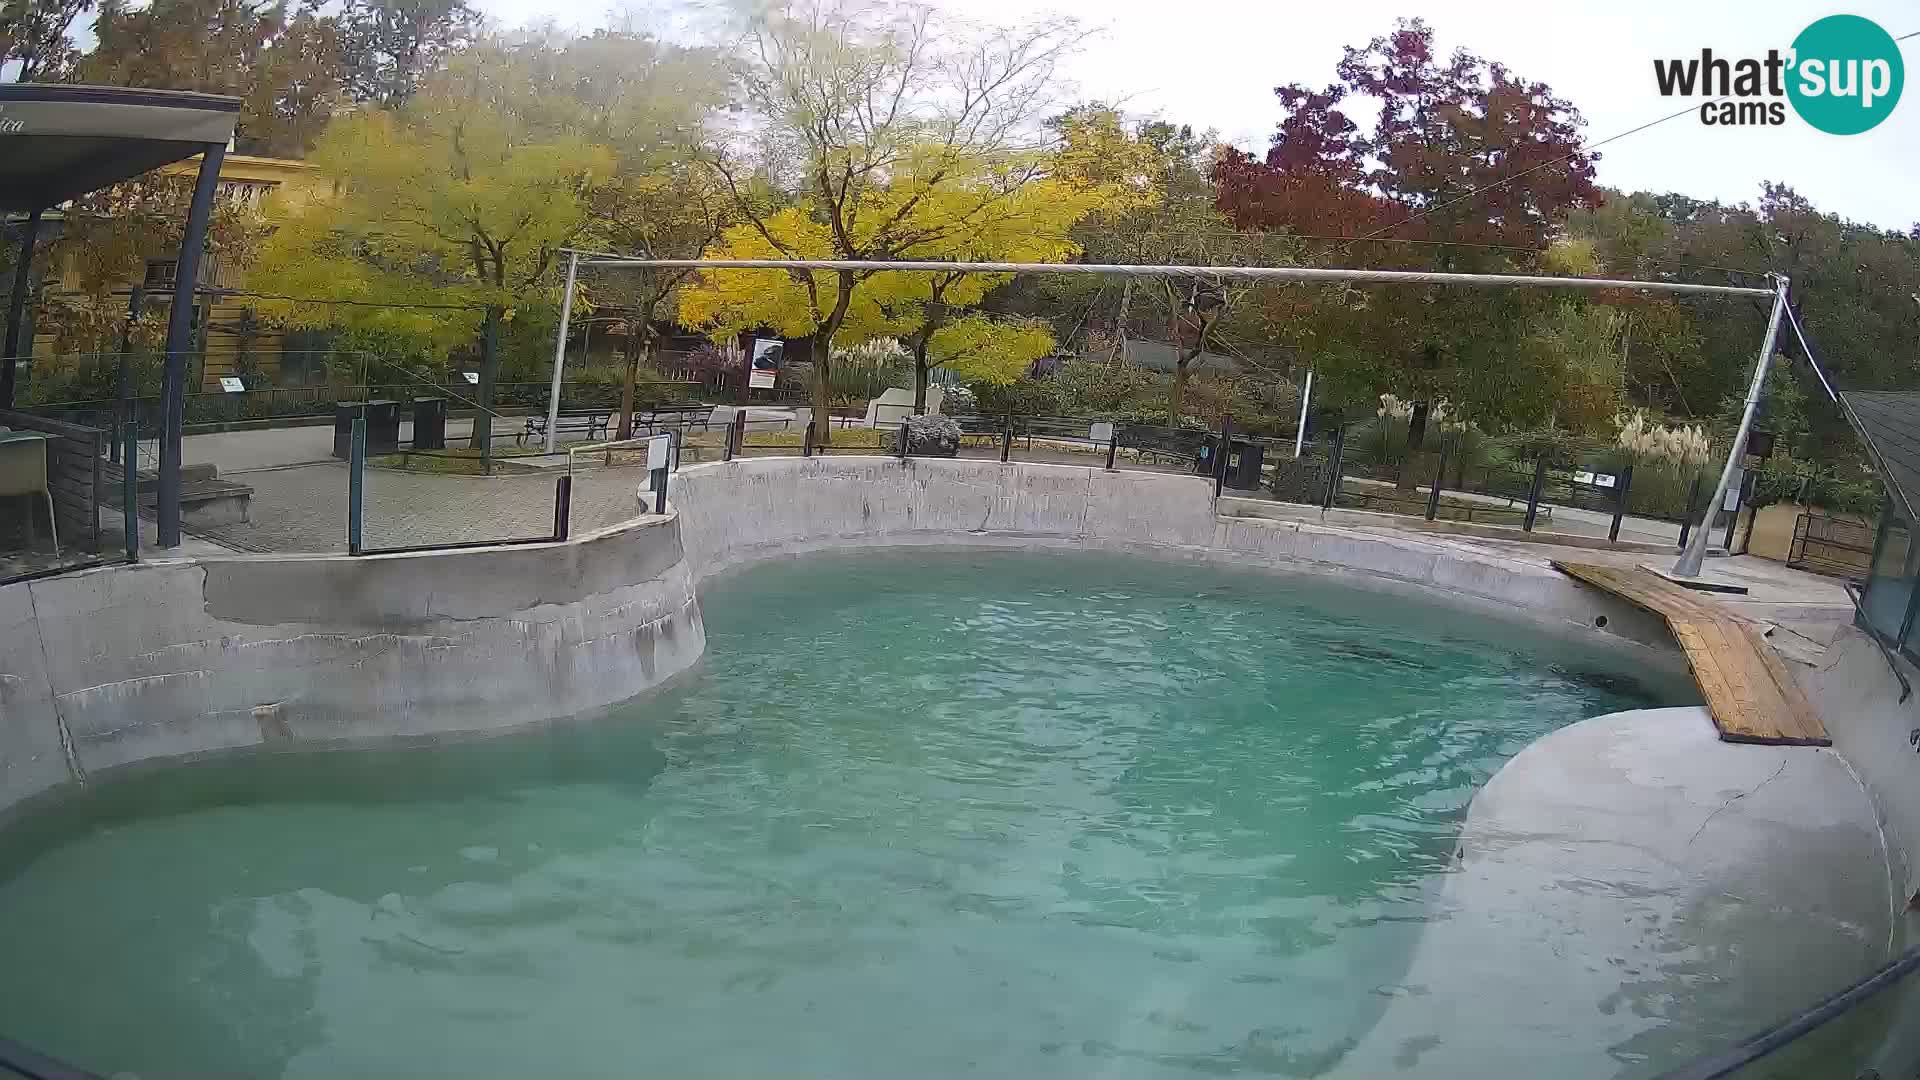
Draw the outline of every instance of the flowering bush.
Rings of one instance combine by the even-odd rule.
[[[1697,467],[1706,463],[1710,455],[1710,445],[1703,427],[1696,425],[1668,427],[1656,420],[1650,420],[1643,410],[1636,410],[1630,417],[1615,417],[1618,428],[1617,445],[1626,456],[1638,463],[1655,463]]]

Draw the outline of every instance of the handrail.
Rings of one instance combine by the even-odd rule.
[[[1873,624],[1872,620],[1864,610],[1863,595],[1856,595],[1854,583],[1846,580],[1843,584],[1843,590],[1852,601],[1860,622],[1883,656],[1889,668],[1901,687],[1901,693],[1897,701],[1903,704],[1911,695],[1912,689],[1909,681],[1899,669],[1897,662],[1884,641],[1881,633]]]
[[[1814,1031],[1875,994],[1920,969],[1920,947],[1916,947],[1858,982],[1774,1027],[1748,1037],[1727,1050],[1695,1061],[1660,1075],[1656,1080],[1718,1080]]]

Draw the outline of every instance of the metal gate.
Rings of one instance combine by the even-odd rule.
[[[1797,517],[1787,562],[1788,567],[1851,577],[1865,577],[1871,568],[1874,532],[1870,525],[1851,520],[1810,513],[1802,513]]]

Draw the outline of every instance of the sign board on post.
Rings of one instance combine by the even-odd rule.
[[[1723,498],[1722,510],[1736,513],[1740,508],[1745,471],[1743,467],[1736,466],[1733,475]]]
[[[242,379],[230,376],[220,377],[220,382],[224,392],[231,393],[244,393],[247,389]]]
[[[1114,437],[1114,425],[1110,422],[1097,422],[1090,425],[1089,440],[1096,443],[1104,443],[1112,441]]]
[[[1611,488],[1615,486],[1618,478],[1612,474],[1597,473],[1582,471],[1576,471],[1573,475],[1575,482],[1605,488]]]
[[[477,385],[479,382],[479,372],[467,371],[462,373],[466,382],[471,385]]]
[[[750,388],[773,388],[776,382],[778,370],[783,360],[783,341],[769,339],[755,339],[748,382]]]
[[[668,468],[671,445],[670,435],[663,433],[650,437],[646,443],[647,465],[650,470],[660,470]]]

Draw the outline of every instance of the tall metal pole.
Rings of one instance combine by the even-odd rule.
[[[5,351],[0,370],[0,408],[11,409],[15,405],[16,373],[19,357],[19,343],[29,288],[33,252],[43,214],[42,209],[34,209],[22,225],[20,249],[17,259],[5,337]]]
[[[1301,401],[1294,451],[1294,456],[1297,460],[1302,455],[1304,436],[1314,379],[1314,370],[1308,369]]]
[[[1764,387],[1765,379],[1771,363],[1788,294],[1789,278],[1783,274],[1776,274],[1774,303],[1740,421],[1729,450],[1727,459],[1699,525],[1692,533],[1672,572],[1675,577],[1695,577],[1700,573],[1709,539],[1710,526],[1723,501],[1737,469]]]
[[[202,160],[176,265],[176,277],[167,333],[156,513],[159,547],[177,548],[181,541],[180,504],[180,477],[187,354],[192,330],[193,298],[219,173],[227,150],[224,143],[208,145]]]
[[[553,371],[547,415],[545,450],[550,454],[555,452],[559,406],[564,367],[565,348],[575,287],[579,255],[570,253],[563,297],[563,305],[557,333]]]

